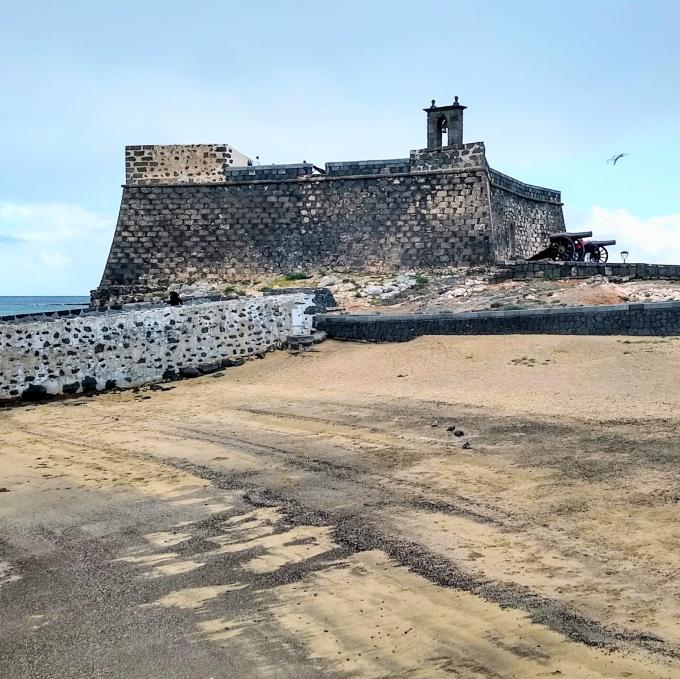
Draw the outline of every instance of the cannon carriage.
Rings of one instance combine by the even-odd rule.
[[[549,246],[544,250],[529,258],[529,262],[544,259],[551,259],[555,261],[574,261],[606,263],[608,259],[607,246],[616,245],[616,240],[584,240],[593,236],[591,231],[582,232],[566,232],[551,234]]]

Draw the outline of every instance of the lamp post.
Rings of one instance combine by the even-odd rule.
[[[629,255],[629,252],[627,251],[621,251],[621,253],[620,254],[624,264],[625,264],[627,259]]]

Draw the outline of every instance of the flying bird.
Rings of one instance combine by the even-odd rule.
[[[614,165],[620,160],[624,157],[630,155],[627,153],[621,153],[616,155],[615,155],[607,159],[607,163]]]

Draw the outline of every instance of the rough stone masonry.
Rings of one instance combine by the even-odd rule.
[[[0,402],[20,398],[40,398],[47,395],[84,393],[117,387],[126,388],[181,376],[191,377],[210,372],[284,345],[290,337],[311,332],[315,295],[303,291],[291,294],[229,301],[219,301],[172,307],[165,305],[135,310],[91,312],[75,316],[42,315],[15,319],[0,319]]]
[[[410,158],[328,163],[323,170],[309,164],[252,166],[246,157],[227,145],[137,146],[126,147],[126,179],[116,231],[100,286],[91,294],[95,305],[133,301],[176,284],[204,282],[217,285],[264,273],[326,269],[379,272],[476,264],[529,256],[546,245],[548,234],[565,230],[560,192],[525,184],[489,168],[483,142],[463,143],[463,106],[456,100],[452,105],[427,107],[427,149],[411,151]]]

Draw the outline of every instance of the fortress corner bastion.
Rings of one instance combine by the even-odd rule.
[[[215,286],[262,274],[319,269],[383,272],[480,264],[527,257],[546,246],[549,234],[565,230],[560,192],[526,184],[488,167],[483,142],[463,143],[463,115],[465,108],[456,99],[452,105],[427,107],[427,148],[411,151],[407,158],[326,163],[323,169],[308,163],[254,166],[248,157],[226,144],[128,146],[125,151],[126,178],[115,234],[99,288],[91,292],[94,306],[133,301],[167,290],[170,285],[204,281]]]

